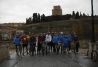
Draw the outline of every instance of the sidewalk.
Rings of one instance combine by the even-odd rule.
[[[16,54],[13,50],[11,53],[10,51],[10,58],[5,60],[4,61],[0,63],[0,67],[14,67],[15,65],[15,63],[16,65],[18,61],[17,58]]]

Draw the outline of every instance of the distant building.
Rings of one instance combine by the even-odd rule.
[[[6,26],[0,26],[0,38],[1,36],[0,41],[3,40],[8,40],[12,39],[12,38],[14,34],[17,30],[17,29]]]
[[[62,10],[60,6],[58,5],[56,6],[54,6],[52,10],[52,15],[55,16],[62,15]]]
[[[26,23],[2,23],[4,24],[0,24],[0,38],[1,36],[0,41],[3,40],[8,40],[12,39],[12,38],[15,34],[22,33],[23,33],[23,30],[21,30],[17,29],[25,24]]]
[[[5,27],[3,26],[7,27],[5,26],[14,27],[19,27],[24,25],[26,23],[2,23],[4,24],[0,24],[0,26],[1,26]]]

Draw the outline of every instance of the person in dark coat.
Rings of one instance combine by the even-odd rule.
[[[44,40],[44,38],[41,33],[38,37],[38,51],[39,55],[42,49],[42,45]]]
[[[75,34],[74,35],[73,39],[74,41],[75,47],[74,52],[77,53],[79,52],[79,49],[80,45],[78,36]]]
[[[29,45],[30,45],[29,49],[29,53],[32,55],[34,55],[35,48],[36,44],[36,38],[33,33],[30,37]]]

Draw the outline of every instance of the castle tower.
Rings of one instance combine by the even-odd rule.
[[[52,14],[53,16],[62,15],[62,10],[60,6],[58,5],[59,6],[54,6],[52,10]]]

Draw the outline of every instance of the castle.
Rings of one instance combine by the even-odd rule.
[[[74,19],[78,19],[86,17],[90,17],[84,13],[82,15],[81,12],[76,11],[78,12],[73,11],[72,14],[70,14],[62,15],[62,9],[60,5],[55,5],[57,6],[53,6],[52,13],[52,15],[48,16],[43,15],[45,14],[40,15],[39,13],[33,13],[33,16],[28,18],[26,18],[26,24],[29,24],[43,22],[48,22],[62,20],[67,20]]]
[[[54,6],[52,10],[52,14],[53,16],[62,15],[62,10],[60,6],[58,5],[59,6]]]

